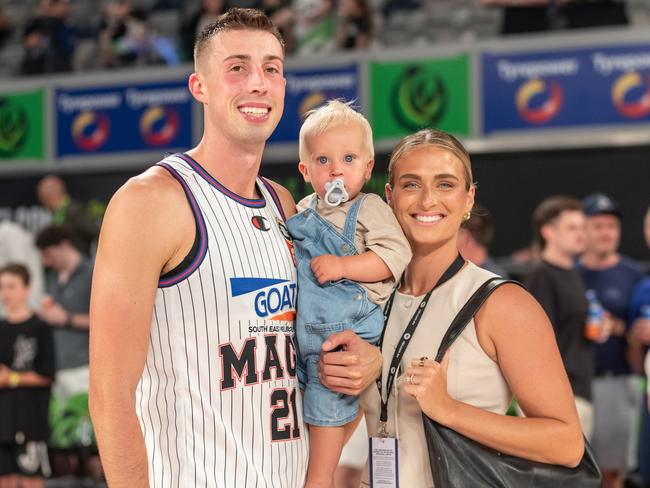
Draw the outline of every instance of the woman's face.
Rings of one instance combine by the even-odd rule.
[[[432,251],[447,244],[455,247],[462,218],[472,208],[474,201],[474,186],[467,190],[462,162],[451,153],[438,147],[429,145],[418,147],[406,153],[395,163],[393,171],[394,177],[392,189],[387,184],[386,191],[387,198],[414,252],[418,250],[426,252]]]

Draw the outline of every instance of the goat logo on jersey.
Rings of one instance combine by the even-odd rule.
[[[258,320],[293,321],[295,317],[296,283],[290,280],[267,278],[250,278],[230,278],[232,300],[231,313],[241,320]]]

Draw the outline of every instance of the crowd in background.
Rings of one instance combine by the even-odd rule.
[[[494,35],[632,24],[625,0],[261,0],[121,0],[30,0],[26,2],[9,0],[5,6],[0,5],[0,57],[3,65],[0,75],[32,75],[137,66],[174,65],[192,60],[192,49],[196,35],[208,23],[231,7],[257,7],[270,16],[285,38],[287,54],[300,56],[340,51],[430,44]],[[640,6],[639,23],[644,24],[643,16],[650,17],[650,9],[645,12]]]
[[[650,417],[642,383],[644,372],[644,355],[650,344],[650,279],[643,265],[617,253],[621,242],[620,209],[612,198],[603,194],[594,194],[582,201],[569,197],[550,197],[541,202],[531,217],[534,241],[530,251],[496,259],[489,252],[495,229],[495,219],[487,209],[477,204],[461,231],[458,244],[461,255],[476,264],[500,275],[513,277],[525,283],[549,316],[576,398],[576,404],[585,434],[592,443],[606,476],[606,487],[623,487],[624,479],[637,479],[639,486],[650,486]],[[100,222],[91,217],[86,206],[69,195],[63,180],[56,176],[45,176],[35,190],[40,203],[52,213],[52,223],[33,236],[17,224],[7,221],[0,222],[0,294],[5,320],[15,308],[5,274],[21,280],[31,289],[24,300],[36,319],[51,335],[51,367],[39,366],[46,378],[55,378],[52,384],[40,385],[41,390],[51,390],[47,425],[38,431],[48,447],[47,468],[41,471],[68,482],[85,478],[90,483],[101,478],[101,466],[97,457],[87,406],[89,301],[93,258]],[[9,361],[16,346],[0,352],[0,410],[15,386],[9,376],[3,381],[3,372],[16,366]],[[343,463],[359,467],[364,461],[365,442],[359,442],[354,452],[345,454]],[[9,422],[0,422],[0,446],[4,437],[16,435]],[[643,224],[645,238],[650,250],[650,208]],[[0,335],[11,336],[12,325],[0,321]],[[340,485],[354,480],[354,475],[346,470]],[[500,223],[499,232],[508,232],[507,225]],[[638,229],[626,229],[626,233],[641,232],[641,222]]]
[[[0,6],[0,56],[13,49],[16,54],[10,70],[0,69],[1,75],[32,75],[156,65],[175,65],[191,61],[194,38],[201,29],[231,6],[262,8],[283,33],[288,54],[296,56],[414,44],[419,39],[443,41],[474,36],[483,19],[498,19],[493,33],[502,35],[632,23],[625,0],[202,0],[193,2],[177,0],[114,0],[99,2],[87,0],[12,0]],[[584,432],[593,443],[608,487],[622,487],[625,479],[640,486],[650,486],[650,417],[643,390],[644,356],[650,344],[650,280],[647,269],[618,253],[621,236],[637,232],[642,228],[621,231],[619,209],[612,197],[598,194],[581,201],[568,197],[553,197],[541,202],[531,219],[535,239],[529,248],[496,259],[488,252],[495,232],[508,233],[507,225],[478,205],[460,233],[459,250],[465,258],[490,271],[524,281],[550,317],[574,392]],[[61,486],[73,486],[82,479],[90,486],[102,476],[87,406],[88,360],[88,311],[93,258],[100,221],[68,193],[62,178],[48,175],[35,188],[40,202],[52,215],[51,225],[33,235],[14,222],[0,221],[0,318],[8,316],[7,307],[15,307],[15,288],[30,289],[25,298],[39,325],[29,325],[44,354],[33,368],[38,377],[34,387],[45,393],[47,422],[38,425],[33,435],[47,445],[48,455],[34,465],[41,474],[63,480]],[[2,411],[3,403],[19,384],[11,363],[17,338],[0,342],[0,449],[8,437],[17,440],[15,426]],[[340,486],[359,486],[353,481],[367,442],[364,436],[342,459],[353,468],[339,477]],[[27,16],[14,16],[11,6],[33,4]],[[646,215],[643,227],[650,254],[650,210]],[[14,286],[14,296],[2,291],[4,281]],[[93,10],[79,10],[79,4],[93,4]],[[0,320],[0,335],[11,328]],[[42,443],[33,452],[42,453]]]
[[[14,222],[4,221],[0,227],[1,256],[0,263],[0,285],[1,311],[4,318],[0,323],[0,452],[1,473],[7,469],[6,463],[12,458],[24,463],[21,472],[72,481],[73,485],[79,479],[100,480],[101,471],[88,410],[89,352],[89,314],[92,261],[100,224],[91,218],[84,205],[70,198],[62,179],[49,175],[40,181],[36,190],[41,204],[51,212],[51,224],[41,229],[35,237]],[[12,441],[25,449],[21,456],[5,452]],[[30,375],[36,375],[38,383],[30,383]]]

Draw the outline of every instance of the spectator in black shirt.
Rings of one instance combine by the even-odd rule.
[[[481,4],[487,7],[501,7],[503,11],[500,31],[502,35],[507,35],[527,33],[547,31],[551,29],[551,19],[549,15],[549,0],[481,0]]]
[[[624,0],[569,0],[564,8],[567,22],[568,29],[590,28],[620,25],[628,25],[629,21]]]
[[[70,0],[41,0],[39,7],[39,14],[29,21],[25,30],[24,40],[25,54],[22,66],[22,74],[29,75],[72,71],[72,59],[74,51],[74,31],[68,24],[68,18],[70,10]]]
[[[291,0],[261,0],[259,8],[270,18],[273,24],[277,27],[285,41],[285,53],[289,54],[293,52],[295,45],[295,41],[293,35],[295,17],[291,5]]]
[[[200,8],[181,26],[180,36],[181,50],[181,57],[183,61],[192,61],[194,58],[194,45],[199,34],[207,25],[215,21],[219,16],[223,14],[229,9],[229,3],[225,0],[201,0]]]
[[[2,49],[7,41],[11,37],[12,31],[12,24],[10,18],[8,17],[3,9],[2,5],[0,5],[0,49]]]
[[[568,197],[556,196],[547,198],[539,204],[533,215],[533,224],[536,237],[542,245],[542,261],[531,270],[525,281],[529,291],[539,302],[547,313],[554,329],[558,345],[575,397],[576,405],[585,437],[590,438],[593,431],[593,413],[591,383],[594,372],[594,360],[592,343],[585,337],[585,330],[588,314],[588,303],[580,275],[574,269],[574,260],[585,248],[585,217],[580,200]],[[608,339],[611,330],[611,319],[606,319],[600,328],[600,335],[594,339],[602,342]]]
[[[341,0],[338,7],[337,29],[336,32],[337,45],[339,49],[364,49],[368,47],[371,41],[372,29],[372,13],[367,0]]]
[[[28,305],[30,276],[27,268],[18,264],[9,264],[0,269],[0,296],[8,317],[0,322],[0,486],[43,487],[43,478],[50,475],[46,442],[49,436],[48,411],[50,388],[54,374],[54,349],[50,328],[36,317]]]

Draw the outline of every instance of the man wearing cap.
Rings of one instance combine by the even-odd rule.
[[[625,473],[636,465],[636,445],[640,404],[642,400],[639,371],[629,361],[629,347],[626,337],[629,325],[628,316],[628,307],[634,287],[642,278],[643,274],[639,266],[629,258],[622,256],[618,253],[621,231],[619,206],[608,196],[603,194],[592,194],[583,201],[585,214],[587,218],[586,231],[587,243],[585,251],[576,266],[587,290],[593,290],[601,304],[613,316],[614,324],[611,336],[605,343],[595,345],[595,377],[593,381],[594,429],[592,444],[603,473],[604,487],[624,487]]]

